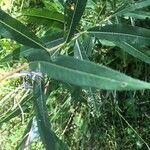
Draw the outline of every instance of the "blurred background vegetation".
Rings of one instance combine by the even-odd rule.
[[[52,88],[47,101],[47,106],[52,127],[57,136],[69,146],[71,150],[134,150],[138,149],[143,150],[147,150],[150,143],[150,91],[146,90],[140,91],[114,92],[102,90],[95,90],[93,95],[89,97],[87,91],[81,90],[78,86],[76,89],[72,89],[66,84],[52,80]],[[33,114],[33,106],[31,100],[31,92],[30,88],[26,88],[26,82],[32,82],[26,77],[14,77],[12,76],[0,82],[0,150],[14,150],[18,144],[19,144],[25,129]],[[55,10],[58,12],[63,14],[63,7],[60,0],[0,0],[0,7],[12,16],[16,18],[26,25],[40,38],[48,32],[61,32],[63,29],[63,24],[56,22],[38,18],[28,14],[30,8],[38,9],[45,8],[49,10]],[[93,46],[93,52],[90,59],[91,60],[97,63],[103,64],[133,77],[141,79],[141,80],[150,81],[150,72],[149,65],[119,50],[119,48],[115,46],[104,46],[100,43]],[[104,20],[111,20],[108,19],[112,12],[122,5],[128,3],[135,2],[131,0],[122,1],[124,0],[89,0],[88,5],[80,23],[79,30],[83,30],[98,24],[103,24]],[[19,46],[19,44],[11,40],[0,37],[0,58],[2,58]],[[123,18],[117,18],[110,22],[122,22],[125,24],[131,24],[150,29],[150,22],[149,18],[136,19],[125,17]],[[11,62],[4,65],[0,65],[0,70],[1,76],[7,72],[11,71],[26,60],[22,60],[21,62]],[[39,138],[35,138],[30,148],[34,150],[40,150],[44,149],[42,144]],[[150,12],[150,7],[146,7],[143,11]]]

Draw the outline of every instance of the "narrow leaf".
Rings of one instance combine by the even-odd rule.
[[[36,60],[49,60],[49,53],[47,51],[40,49],[36,49],[25,46],[23,46],[21,47],[16,49],[11,53],[6,56],[2,59],[0,61],[2,63],[8,62],[14,60],[19,60],[19,59],[24,57],[30,61],[33,60],[31,61]]]
[[[122,73],[113,70],[104,66],[100,65],[87,61],[78,60],[68,56],[62,56],[57,59],[53,62],[38,61],[32,62],[30,63],[30,67],[32,70],[36,70],[48,75],[49,76],[57,80],[59,80],[80,86],[85,87],[92,87],[101,89],[114,90],[125,90],[146,89],[150,89],[150,83],[149,83],[134,79],[125,75]]]
[[[129,12],[124,14],[124,16],[132,17],[138,19],[143,19],[150,18],[150,13],[149,12],[139,11],[132,11],[134,12]]]
[[[78,59],[83,60],[83,53],[82,55],[83,52],[81,48],[80,42],[77,40],[76,40],[74,48],[74,57]]]
[[[126,4],[122,6],[117,10],[115,11],[117,12],[113,12],[115,13],[111,16],[118,16],[122,15],[126,13],[128,13],[132,11],[136,11],[135,10],[150,6],[150,1],[148,0],[143,0],[143,1],[132,3],[134,4],[127,4],[129,5]]]
[[[11,53],[7,55],[2,59],[1,58],[0,63],[2,63],[14,60],[20,60],[18,59],[24,57],[28,59],[28,58],[33,61],[33,59],[40,60],[49,60],[50,55],[47,51],[40,49],[34,49],[26,46],[22,46],[22,47],[16,49]],[[61,33],[57,33],[58,32],[54,33],[47,33],[47,35],[40,39],[42,40],[45,45],[49,48],[55,47],[56,46],[62,43],[63,43],[64,39],[63,41],[63,34]],[[37,57],[34,56],[36,55]]]
[[[76,30],[77,25],[78,25],[80,20],[82,16],[86,6],[87,0],[67,0],[65,4],[65,23],[66,41],[67,43],[74,34]]]
[[[85,37],[83,37],[82,45],[84,50],[85,50],[85,52],[87,56],[87,57],[91,57],[93,48],[94,46],[94,42],[92,37],[85,35]]]
[[[140,45],[136,45],[138,46],[130,44],[126,42],[121,42],[123,43],[116,43],[117,47],[118,46],[125,51],[135,57],[149,64],[150,64],[150,55],[147,54],[146,51],[142,50],[142,46],[141,48]]]
[[[64,22],[64,15],[58,12],[46,9],[34,8],[29,8],[31,9],[24,10],[22,13],[22,15],[30,17],[32,17],[44,19],[51,20],[59,22],[63,24]]]
[[[103,27],[94,27],[88,30],[87,33],[88,35],[96,37],[100,39],[103,39],[114,42],[125,42],[133,44],[149,45],[150,43],[150,30],[144,28],[132,26],[118,25],[107,25]]]
[[[50,125],[46,108],[46,105],[44,97],[44,91],[41,79],[38,76],[36,77],[35,78],[33,90],[34,100],[34,104],[36,111],[36,116],[38,128],[42,141],[46,149],[46,150],[50,149],[48,150],[54,150],[56,149],[54,136],[50,129],[51,126]]]
[[[92,111],[95,115],[95,113],[98,114],[97,112],[99,112],[97,108],[98,108],[96,102],[96,97],[94,95],[94,89],[93,89],[89,87],[84,90],[86,91],[88,96],[87,100],[90,110],[91,113]],[[84,52],[85,48],[84,50],[83,46],[79,40],[76,40],[75,46],[74,49],[74,57],[78,59],[82,60],[86,59],[84,60],[89,60],[87,56],[85,50]],[[81,89],[77,87],[79,89],[77,90]],[[81,92],[81,91],[77,91],[80,92]]]
[[[27,27],[17,20],[13,18],[2,10],[0,8],[0,23],[5,29],[9,31],[13,38],[13,39],[22,44],[25,45],[36,48],[38,48],[47,49],[44,46],[44,45],[40,40],[39,38],[34,35],[35,34],[31,32]]]
[[[36,76],[34,80],[33,86],[34,104],[36,112],[36,118],[37,122],[38,130],[40,134],[40,136],[44,145],[46,149],[47,150],[68,150],[67,146],[60,140],[58,138],[51,130],[51,126],[49,121],[48,114],[46,106],[46,101],[44,93],[44,84],[42,78],[38,76]]]

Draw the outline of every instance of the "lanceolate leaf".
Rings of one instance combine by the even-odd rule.
[[[132,17],[138,19],[143,19],[150,18],[150,12],[139,11],[135,11],[133,12],[129,12],[123,15],[125,16]]]
[[[82,16],[86,6],[87,0],[67,0],[65,4],[65,27],[66,37],[66,41],[67,43],[74,34],[76,30],[77,25],[78,25],[80,20]]]
[[[148,0],[145,0],[131,4],[128,5],[126,4],[122,6],[117,10],[115,11],[117,12],[113,12],[115,13],[111,16],[119,16],[129,12],[134,11],[138,9],[144,8],[145,7],[150,6],[150,1]]]
[[[150,64],[150,55],[149,55],[143,50],[141,49],[143,48],[139,46],[141,45],[133,45],[126,42],[122,42],[120,43],[116,43],[117,47],[118,46],[125,51],[135,57],[149,64]]]
[[[2,59],[1,58],[0,63],[2,63],[14,60],[19,60],[19,58],[26,57],[29,61],[29,59],[33,61],[33,59],[40,60],[49,60],[50,56],[49,58],[50,55],[46,50],[38,49],[31,48],[26,46],[22,46],[22,47],[16,49],[11,53],[6,56]],[[63,41],[63,34],[61,33],[57,33],[57,32],[52,34],[48,34],[41,39],[45,45],[49,48],[55,47],[56,46],[62,43],[63,43],[64,39]],[[37,57],[34,56],[36,55]]]
[[[47,60],[45,61],[49,60],[49,53],[47,51],[40,49],[36,49],[25,46],[23,46],[21,47],[16,49],[10,54],[9,54],[2,59],[0,61],[2,63],[14,60],[19,60],[19,59],[24,57],[28,59],[29,61],[33,59],[34,60]]]
[[[53,134],[50,129],[51,126],[50,125],[46,108],[46,102],[44,98],[44,91],[43,87],[44,87],[40,78],[41,77],[35,77],[34,85],[33,89],[34,99],[34,106],[36,110],[36,116],[38,128],[41,138],[46,149],[46,150],[50,149],[48,150],[55,150],[56,148],[55,144],[56,142]]]
[[[46,9],[34,8],[30,9],[28,9],[23,11],[22,15],[26,16],[39,18],[44,19],[51,20],[59,22],[63,24],[64,22],[64,15],[58,12]]]
[[[44,85],[43,81],[40,77],[36,76],[34,79],[33,90],[34,100],[34,104],[36,111],[36,115],[38,130],[40,134],[40,136],[44,145],[46,149],[47,150],[68,150],[67,146],[60,140],[58,138],[51,130],[51,126],[49,121],[48,114],[46,106],[46,102],[44,92]]]
[[[30,63],[30,67],[32,70],[36,70],[48,75],[49,76],[57,80],[59,80],[80,86],[85,87],[92,87],[101,89],[114,90],[125,90],[146,89],[150,89],[150,83],[145,82],[137,80],[127,76],[122,73],[113,70],[104,66],[100,65],[87,61],[78,60],[68,56],[69,57],[62,56],[57,59],[53,62],[38,61],[32,62]]]
[[[139,27],[132,26],[118,25],[107,25],[103,27],[94,27],[88,30],[87,33],[88,35],[96,37],[100,39],[103,39],[114,42],[125,42],[133,44],[148,45],[150,44],[150,30]]]
[[[17,20],[13,18],[2,10],[0,8],[0,23],[5,29],[9,31],[13,38],[13,39],[22,44],[25,45],[36,48],[38,48],[47,49],[43,46],[45,45],[39,40],[39,38],[34,35],[35,34],[31,32],[27,27]]]

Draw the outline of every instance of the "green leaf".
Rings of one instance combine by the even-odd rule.
[[[34,17],[37,18],[50,20],[53,21],[51,20],[59,22],[63,24],[64,22],[64,15],[56,11],[49,10],[44,8],[40,9],[42,8],[29,8],[31,9],[24,10],[22,13],[22,15],[30,17]]]
[[[64,24],[60,22],[52,20],[42,18],[29,16],[26,16],[25,18],[27,23],[29,24],[33,24],[34,26],[38,28],[39,26],[43,26],[43,29],[46,30],[54,30],[57,31],[55,30],[62,31],[63,31],[64,27]]]
[[[119,25],[107,25],[103,27],[94,27],[88,30],[87,33],[88,35],[96,37],[100,39],[102,39],[114,42],[125,42],[129,43],[134,44],[149,45],[150,43],[150,30],[143,28],[139,27],[122,25],[118,24]]]
[[[117,12],[113,12],[115,13],[111,16],[120,16],[124,14],[128,13],[132,11],[136,11],[135,10],[150,6],[150,1],[148,0],[145,0],[131,4],[126,5],[128,4],[126,4],[122,6],[117,10],[115,11]]]
[[[44,145],[46,149],[47,150],[56,150],[56,145],[55,145],[56,143],[53,133],[52,133],[50,128],[51,126],[49,120],[46,106],[46,102],[44,98],[44,86],[42,82],[43,82],[41,78],[37,76],[36,76],[34,80],[33,89],[34,100],[34,104],[36,111],[36,116],[38,128],[40,135],[41,138]]]
[[[40,136],[44,145],[46,149],[47,150],[68,150],[67,146],[60,140],[58,138],[51,130],[51,126],[49,121],[48,114],[46,106],[46,101],[44,93],[44,84],[42,78],[38,76],[37,75],[34,79],[33,88],[34,104],[36,112],[36,118],[37,122],[38,130],[40,134]]]
[[[83,51],[83,47],[81,47],[81,43],[77,40],[76,40],[74,48],[74,57],[78,59],[83,60],[83,54],[84,56]]]
[[[11,53],[6,56],[2,59],[1,58],[0,62],[3,63],[14,60],[18,60],[23,57],[26,57],[24,58],[28,59],[28,61],[39,60],[44,60],[48,61],[49,60],[49,56],[50,56],[48,52],[44,50],[40,49],[36,49],[25,46],[23,46],[21,47],[16,49]]]
[[[134,12],[129,12],[124,14],[124,16],[132,17],[138,19],[143,19],[150,18],[150,13],[149,12],[141,11],[132,11]]]
[[[48,48],[51,48],[63,43],[64,42],[63,33],[61,32],[55,32],[49,31],[51,32],[47,32],[47,34],[43,37],[41,39],[45,44]]]
[[[66,41],[67,43],[74,34],[76,30],[77,25],[78,25],[81,18],[84,12],[86,6],[87,0],[67,0],[65,4],[65,23]]]
[[[13,37],[0,23],[0,35],[5,38],[13,39]]]
[[[31,32],[27,27],[17,20],[13,18],[2,10],[0,8],[0,23],[5,29],[9,31],[13,38],[13,39],[22,44],[28,46],[35,48],[47,49],[44,46],[44,45],[40,40],[39,38],[34,35],[35,34]]]
[[[91,112],[95,114],[96,112],[96,115],[99,114],[98,107],[96,101],[97,101],[95,96],[94,95],[94,89],[90,88],[87,88],[85,89],[88,96],[87,101],[90,109],[90,113]],[[79,40],[76,40],[75,46],[74,49],[74,57],[78,59],[82,60],[86,59],[84,60],[89,60],[86,54],[85,50],[83,46]],[[81,88],[77,87],[78,90]],[[79,93],[78,96],[79,98]]]
[[[101,89],[112,90],[125,90],[146,89],[150,89],[150,83],[149,83],[134,79],[119,72],[113,70],[104,66],[100,65],[87,61],[78,60],[68,56],[61,56],[63,57],[58,57],[54,62],[50,62],[40,61],[31,62],[30,65],[31,70],[42,72],[44,74],[46,74],[51,77],[57,80],[59,80],[80,86],[85,87],[92,87]]]
[[[83,48],[87,56],[87,57],[91,57],[92,55],[92,53],[94,45],[94,41],[92,37],[86,35],[83,37],[82,44]]]
[[[30,61],[32,61],[36,59],[37,60],[47,60],[51,59],[48,57],[50,56],[49,52],[46,51],[41,49],[34,49],[26,46],[22,46],[22,47],[16,49],[11,53],[7,55],[2,59],[1,58],[0,63],[3,63],[14,60],[19,60],[19,58],[25,57]],[[41,39],[45,44],[48,48],[51,48],[56,46],[62,43],[63,43],[64,39],[63,41],[63,34],[61,33],[57,33],[58,32],[54,33],[46,33],[48,34]],[[35,56],[36,54],[36,58]]]
[[[141,46],[140,48],[140,45],[133,45],[126,42],[119,42],[121,43],[116,43],[117,47],[118,46],[126,52],[139,59],[149,64],[150,64],[150,55],[148,55],[144,49],[143,51]]]

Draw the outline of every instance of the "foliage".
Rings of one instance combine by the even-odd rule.
[[[10,67],[10,72],[0,74],[1,86],[10,86],[7,91],[4,87],[0,94],[1,99],[0,103],[3,108],[0,118],[0,123],[2,131],[7,130],[6,136],[8,133],[7,125],[11,128],[11,122],[15,122],[15,126],[20,126],[17,119],[21,115],[22,124],[28,124],[21,138],[22,129],[14,132],[18,132],[20,140],[15,140],[16,145],[11,147],[7,146],[0,148],[3,149],[42,149],[44,146],[46,150],[88,149],[150,149],[148,141],[149,139],[149,116],[148,112],[150,92],[150,82],[149,73],[150,55],[149,51],[150,43],[150,31],[148,25],[140,25],[150,19],[149,11],[150,1],[146,0],[134,2],[128,2],[117,0],[100,1],[96,0],[53,0],[21,1],[9,3],[2,0],[0,12],[0,41],[2,49],[0,55],[1,70],[8,70]],[[33,145],[35,140],[42,140],[42,145],[39,141],[37,147]],[[1,145],[7,141],[3,140]]]

